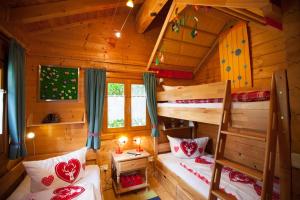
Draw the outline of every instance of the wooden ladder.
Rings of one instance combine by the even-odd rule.
[[[224,190],[220,189],[221,173],[223,167],[228,167],[232,169],[242,173],[259,181],[263,182],[262,188],[261,199],[264,200],[268,199],[272,199],[273,181],[275,160],[276,150],[277,130],[276,125],[276,93],[275,80],[272,76],[271,93],[270,97],[269,118],[268,125],[266,134],[261,133],[252,131],[246,131],[242,129],[237,129],[229,128],[229,124],[231,101],[231,85],[230,81],[227,81],[222,112],[221,122],[220,122],[217,139],[215,155],[215,162],[213,170],[210,189],[209,196],[209,200],[215,200],[218,198],[224,200],[231,200],[236,198],[224,192]],[[224,157],[225,145],[227,136],[231,136],[244,138],[254,140],[265,142],[265,154],[263,172],[245,166],[235,162],[228,160]]]

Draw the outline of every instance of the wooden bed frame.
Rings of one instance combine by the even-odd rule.
[[[288,126],[289,118],[286,72],[284,71],[279,71],[274,74],[274,78],[276,82],[276,89],[277,93],[276,97],[278,104],[279,132],[278,136],[279,142],[280,170],[281,198],[286,197],[286,193],[290,194],[291,184],[291,162],[288,158],[290,154],[290,144],[289,139],[290,135]],[[200,199],[198,200],[206,199],[203,195],[198,193],[179,177],[160,162],[157,158],[157,154],[171,152],[169,142],[161,142],[161,138],[154,138],[154,146],[156,175],[157,179],[163,183],[170,194],[176,199],[182,199],[187,200]],[[170,101],[190,99],[199,99],[222,98],[225,92],[226,82],[219,82],[210,84],[189,86],[183,87],[174,90],[158,92],[157,97],[157,101]],[[176,107],[160,107],[158,104],[158,115],[161,116],[181,119],[218,125],[221,117],[221,109],[197,108],[184,108],[184,109]],[[242,128],[260,131],[265,131],[267,127],[269,107],[262,109],[248,108],[238,109],[231,109],[231,126],[237,128]]]
[[[181,87],[177,89],[166,91],[162,91],[157,93],[157,101],[160,102],[181,100],[190,99],[206,99],[223,98],[225,90],[225,86],[226,82],[220,82],[214,83],[201,85],[197,85]],[[215,108],[188,108],[160,106],[158,103],[158,115],[161,116],[187,120],[217,125],[219,125],[221,117],[221,112],[222,108],[217,109]],[[248,107],[244,107],[239,109],[231,109],[231,126],[237,128],[241,128],[254,129],[260,131],[266,131],[266,125],[268,118],[269,107],[259,109],[254,107]]]
[[[22,163],[23,160],[20,160],[17,164],[4,175],[0,178],[0,189],[1,187],[0,194],[0,199],[6,199],[18,186],[23,180],[25,178],[26,174],[25,169]],[[70,152],[65,152],[63,153],[43,154],[34,156],[30,156],[25,158],[24,161],[39,160],[47,159],[52,157],[59,156]],[[87,165],[96,164],[97,164],[97,162],[96,153],[89,151],[88,150],[86,158]]]

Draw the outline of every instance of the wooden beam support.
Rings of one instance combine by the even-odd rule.
[[[245,8],[245,9],[250,8],[262,8],[269,5],[270,4],[270,0],[176,0],[176,3],[181,4],[198,5],[205,6],[218,7]]]
[[[252,16],[252,17],[247,14],[243,13],[241,10],[228,8],[220,7],[215,7],[215,9],[216,9],[227,14],[232,16],[236,18],[237,19],[247,21],[251,21],[259,24],[266,25],[265,19],[260,17],[255,18],[255,17]]]
[[[174,19],[179,13],[180,15],[180,11],[181,13],[187,5],[185,4],[176,4],[175,12],[173,12],[169,20],[170,22],[174,20]]]
[[[136,29],[138,33],[143,33],[151,23],[154,19],[155,17],[158,13],[163,7],[166,4],[167,0],[145,0],[145,1],[139,10],[139,11],[136,17]]]
[[[26,23],[31,23],[50,19],[52,18],[61,17],[78,14],[114,8],[116,7],[125,6],[127,1],[126,0],[122,0],[118,3],[117,1],[113,0],[75,0],[77,1],[71,0],[65,0],[67,1],[51,2],[47,3],[38,5],[34,5],[30,6],[13,8],[10,13],[10,21]],[[143,2],[143,0],[136,0],[134,4],[139,4]]]
[[[147,65],[147,70],[151,69],[150,68],[155,55],[158,48],[162,39],[163,39],[164,34],[169,22],[169,20],[175,8],[175,4],[174,1],[171,5],[171,6],[165,20],[160,33],[157,40],[153,50],[151,54],[150,58]]]
[[[219,37],[222,33],[226,31],[232,26],[236,23],[232,21],[226,24],[225,25],[220,32],[218,36],[207,53],[206,54],[202,59],[199,64],[194,71],[194,74],[198,73],[197,72],[210,56],[217,46],[219,42]]]

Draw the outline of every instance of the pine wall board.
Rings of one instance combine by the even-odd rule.
[[[284,26],[285,39],[287,58],[287,72],[289,91],[289,98],[291,117],[291,150],[292,154],[299,155],[300,153],[300,106],[299,102],[300,96],[300,37],[300,0],[292,0],[287,3],[287,10],[284,14],[283,22]],[[300,175],[300,169],[293,165],[292,172],[292,200],[300,199],[300,185],[299,181]],[[293,160],[293,155],[292,157],[292,163],[297,162]]]

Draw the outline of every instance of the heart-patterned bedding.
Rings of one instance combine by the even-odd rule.
[[[43,190],[47,190],[53,188],[65,187],[75,183],[84,176],[85,168],[86,157],[86,153],[87,149],[83,147],[82,149],[60,156],[38,161],[30,161],[22,162],[25,168],[28,175],[31,179],[31,192],[38,192]]]
[[[23,200],[88,200],[97,200],[97,198],[96,191],[94,191],[94,187],[90,184],[81,184],[77,185],[71,185],[63,187],[59,187],[54,189],[50,189],[34,193],[31,193],[27,195],[27,197]]]
[[[172,151],[173,155],[179,158],[195,158],[199,156],[203,155],[206,147],[206,145],[209,139],[208,137],[197,138],[193,139],[184,139],[167,136],[170,143],[171,153]]]

